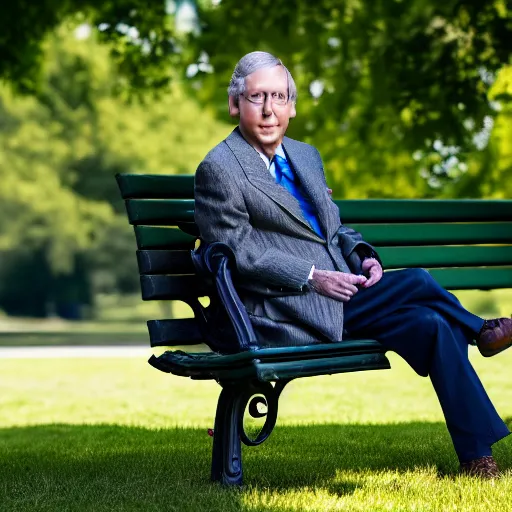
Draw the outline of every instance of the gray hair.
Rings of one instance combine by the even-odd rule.
[[[288,84],[288,99],[295,102],[297,98],[297,91],[295,83],[289,70],[284,65],[280,59],[267,52],[259,51],[254,51],[243,56],[236,65],[229,84],[228,91],[229,96],[233,96],[237,102],[239,97],[245,90],[245,78],[249,75],[258,70],[264,68],[268,68],[276,66],[282,66],[286,73]]]

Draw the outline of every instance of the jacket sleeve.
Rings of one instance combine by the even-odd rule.
[[[362,271],[361,265],[363,260],[367,257],[373,257],[377,259],[382,266],[382,263],[380,258],[374,247],[364,241],[362,235],[354,230],[342,224],[338,230],[337,234],[338,238],[338,242],[344,257],[352,272],[359,275]]]
[[[207,242],[224,242],[231,248],[236,256],[237,270],[242,277],[258,281],[268,286],[290,288],[294,290],[302,290],[307,283],[309,274],[314,262],[283,251],[276,247],[269,248],[260,238],[258,231],[253,229],[242,192],[236,178],[222,166],[213,161],[203,161],[198,167],[195,178],[195,220],[203,240]]]

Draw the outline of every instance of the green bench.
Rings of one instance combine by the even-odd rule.
[[[227,485],[242,484],[241,443],[251,446],[259,445],[268,438],[276,423],[279,397],[286,384],[295,378],[348,372],[391,368],[382,348],[376,340],[349,340],[327,344],[323,343],[304,347],[286,347],[259,349],[250,321],[233,285],[231,271],[234,267],[234,256],[224,244],[202,245],[192,254],[199,234],[194,221],[193,176],[178,176],[119,174],[116,178],[125,203],[129,219],[135,230],[142,295],[143,300],[176,300],[188,303],[195,318],[148,320],[151,347],[180,347],[197,345],[196,350],[171,350],[150,358],[149,363],[161,371],[191,378],[216,380],[222,388],[218,401],[214,430],[211,479]],[[512,200],[337,200],[344,223],[361,232],[366,240],[376,246],[386,269],[421,267],[429,269],[434,278],[447,289],[477,289],[512,288]],[[255,418],[264,418],[264,424],[257,436],[247,436],[243,420],[246,411]],[[199,297],[209,297],[211,303],[206,307],[199,302]]]

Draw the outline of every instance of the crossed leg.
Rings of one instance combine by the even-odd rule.
[[[483,320],[464,309],[456,298],[437,284],[428,273],[420,268],[385,273],[381,281],[369,289],[362,289],[345,305],[344,326],[350,338],[373,338],[404,358],[418,374],[430,377],[443,411],[448,429],[460,461],[465,462],[491,454],[491,445],[511,432],[498,415],[479,379],[468,359],[468,345],[481,328]]]

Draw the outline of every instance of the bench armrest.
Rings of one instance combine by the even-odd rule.
[[[247,312],[234,286],[231,274],[231,269],[236,264],[235,255],[228,245],[218,242],[208,244],[202,242],[199,248],[192,252],[192,259],[198,272],[204,276],[213,276],[219,298],[234,329],[239,347],[230,347],[230,352],[253,350],[258,348],[257,339]]]

